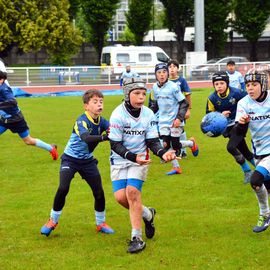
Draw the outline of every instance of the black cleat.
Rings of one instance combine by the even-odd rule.
[[[153,238],[153,237],[155,233],[154,219],[156,212],[157,211],[153,208],[149,208],[150,212],[151,210],[152,216],[152,217],[150,221],[146,220],[148,219],[143,218],[145,225],[145,233],[146,237],[150,239]]]
[[[133,237],[133,239],[129,242],[129,246],[127,250],[128,253],[136,253],[140,252],[146,247],[146,243],[144,241],[137,237]]]

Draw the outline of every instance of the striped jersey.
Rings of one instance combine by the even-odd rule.
[[[158,135],[156,121],[154,114],[150,109],[145,106],[141,107],[140,117],[136,118],[129,114],[129,113],[125,107],[124,103],[122,103],[113,111],[110,120],[110,130],[109,139],[118,142],[122,142],[123,146],[127,148],[131,152],[135,154],[144,153],[146,157],[148,152],[145,140],[148,139],[158,138]],[[110,158],[111,164],[132,164],[133,162],[127,159],[123,158],[112,150]]]
[[[241,116],[248,115],[250,116],[249,128],[251,133],[252,139],[252,145],[254,154],[259,156],[264,155],[270,154],[270,90],[268,90],[267,96],[265,100],[261,102],[258,102],[247,96],[240,101],[239,102],[237,108],[236,121],[238,121]]]
[[[101,116],[98,117],[98,121],[96,123],[93,119],[86,111],[85,113],[78,117],[75,123],[69,140],[65,148],[64,153],[72,157],[79,159],[89,159],[93,157],[93,152],[99,142],[90,143],[88,144],[82,140],[80,136],[84,133],[88,132],[92,135],[100,135],[109,128],[109,122]]]
[[[153,86],[153,99],[157,101],[158,106],[159,110],[159,128],[164,127],[172,127],[173,122],[176,118],[179,108],[179,102],[180,102],[185,99],[185,97],[182,93],[177,85],[172,81],[168,81],[162,86],[160,88],[156,82]]]

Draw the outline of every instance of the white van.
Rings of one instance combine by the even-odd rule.
[[[154,73],[154,67],[157,63],[164,62],[168,62],[170,58],[164,51],[164,50],[156,46],[123,46],[119,44],[113,46],[107,46],[102,49],[101,60],[102,74],[109,74],[120,75],[124,70],[126,65],[129,64],[133,70],[139,74],[146,73]]]

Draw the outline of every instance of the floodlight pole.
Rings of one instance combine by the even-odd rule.
[[[205,51],[205,32],[204,13],[204,0],[195,0],[195,51]]]

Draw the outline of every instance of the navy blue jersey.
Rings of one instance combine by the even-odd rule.
[[[64,153],[72,157],[79,159],[89,159],[93,157],[93,152],[99,142],[94,142],[88,144],[81,139],[81,135],[87,132],[91,135],[100,135],[109,128],[109,122],[105,119],[99,115],[97,123],[96,123],[86,111],[84,114],[78,117],[74,125],[72,133],[68,142],[65,148]]]
[[[190,95],[191,94],[191,90],[186,80],[181,76],[180,76],[176,79],[169,79],[172,81],[176,83],[180,89],[182,93],[186,96],[186,95]]]
[[[17,104],[16,100],[14,96],[11,88],[5,83],[4,82],[1,86],[0,84],[0,109],[4,112],[10,117],[20,112],[20,110]]]
[[[206,113],[212,112],[213,111],[217,111],[222,113],[224,111],[230,111],[231,113],[228,118],[228,126],[233,125],[235,121],[236,111],[238,101],[242,99],[243,97],[247,95],[247,93],[242,91],[239,91],[239,89],[231,87],[229,87],[226,92],[226,96],[222,97],[215,91],[208,97],[206,108]]]

